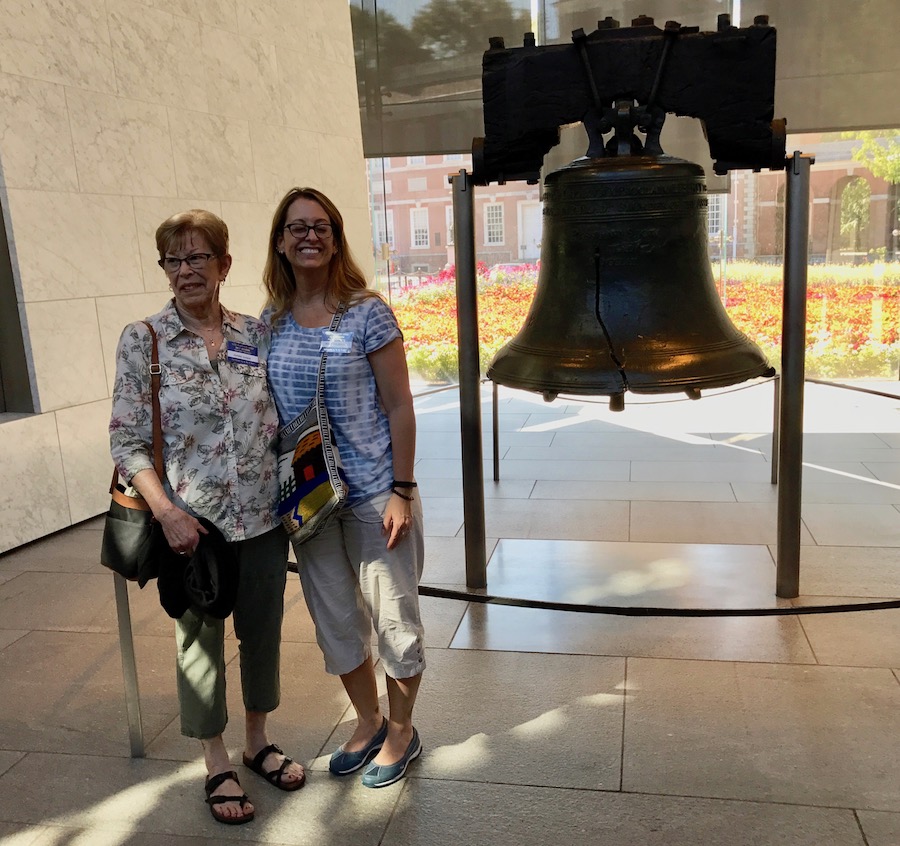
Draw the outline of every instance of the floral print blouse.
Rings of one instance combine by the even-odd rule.
[[[267,385],[266,361],[269,347],[269,330],[261,320],[222,308],[224,341],[215,362],[211,363],[203,340],[185,328],[171,300],[161,312],[147,319],[158,335],[160,368],[160,402],[163,437],[164,488],[174,503],[190,513],[210,520],[230,542],[256,537],[279,524],[276,514],[277,478],[274,440],[278,430],[278,416]],[[139,471],[153,467],[151,444],[152,415],[149,368],[152,341],[146,326],[140,321],[125,327],[118,344],[111,420],[109,427],[112,456],[121,478],[128,483]]]

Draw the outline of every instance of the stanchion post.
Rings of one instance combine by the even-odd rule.
[[[786,211],[782,348],[778,466],[779,472],[776,571],[776,596],[784,598],[793,598],[799,596],[799,577],[802,477],[803,407],[805,364],[810,180],[810,169],[814,157],[795,152],[787,161],[786,176]]]
[[[770,480],[772,485],[776,485],[778,481],[778,472],[781,414],[781,376],[776,374],[773,378],[772,382],[773,386],[773,428],[771,448],[771,475]]]
[[[144,758],[144,744],[137,673],[128,592],[127,582],[121,575],[114,573],[114,580],[119,638],[124,680],[127,716],[131,754],[133,758]]]
[[[483,455],[481,423],[480,368],[477,314],[477,296],[474,221],[474,185],[468,172],[463,169],[448,178],[452,187],[454,222],[461,432],[466,582],[468,588],[482,588],[487,587]]]
[[[499,453],[499,416],[498,387],[496,382],[492,382],[492,426],[493,448],[493,482],[500,482]]]

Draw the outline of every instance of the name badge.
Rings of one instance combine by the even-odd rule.
[[[252,345],[244,344],[228,340],[226,346],[226,358],[228,361],[242,364],[258,366],[259,362],[258,348]]]
[[[323,336],[320,346],[320,351],[329,353],[346,354],[350,352],[352,348],[352,343],[353,333],[334,332],[327,330],[323,332]]]

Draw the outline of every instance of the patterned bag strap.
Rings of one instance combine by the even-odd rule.
[[[317,378],[316,395],[318,404],[324,407],[324,381],[325,363],[328,352],[323,348],[320,360],[320,364]],[[329,326],[329,332],[336,332],[347,307],[346,302],[340,302]]]
[[[323,348],[320,362],[316,390],[316,416],[324,454],[326,467],[332,487],[335,491],[346,490],[341,479],[331,435],[324,395],[324,376],[327,351]],[[328,332],[336,332],[347,307],[347,303],[340,302],[332,319]]]

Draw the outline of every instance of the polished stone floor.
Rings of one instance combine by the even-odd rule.
[[[326,675],[295,575],[289,581],[283,651],[283,702],[271,720],[272,738],[310,767],[309,785],[297,794],[279,793],[239,766],[244,784],[258,808],[255,822],[238,828],[214,824],[203,802],[200,748],[178,734],[171,622],[159,608],[154,587],[130,590],[147,757],[130,757],[112,578],[98,563],[101,522],[99,518],[0,556],[0,846],[209,846],[223,842],[323,846],[545,846],[699,846],[703,844],[805,846],[896,846],[900,841],[900,610],[797,616],[684,618],[608,616],[423,597],[429,659],[415,718],[426,750],[402,783],[377,792],[327,775],[327,754],[350,733],[348,702],[338,681]],[[500,390],[499,483],[492,480],[491,391],[483,391],[487,592],[499,596],[601,605],[689,608],[768,608],[900,598],[900,400],[807,384],[801,534],[801,597],[775,599],[777,493],[771,482],[772,385],[762,384],[712,392],[697,403],[670,396],[629,400],[624,413],[609,413],[604,401],[544,401],[523,392]],[[418,479],[425,508],[428,553],[423,585],[465,590],[466,570],[458,396],[451,390],[418,398]],[[235,641],[228,642],[231,713],[240,715]],[[226,738],[239,760],[240,719],[233,720]],[[878,386],[900,394],[900,384]]]

